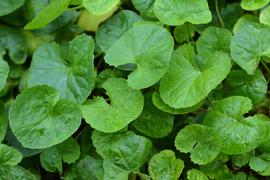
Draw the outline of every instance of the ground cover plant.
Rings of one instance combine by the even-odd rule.
[[[0,6],[0,180],[61,180],[175,180],[179,179],[196,180],[254,180],[268,179],[270,175],[270,129],[269,108],[270,102],[268,88],[270,77],[270,0],[102,0],[1,0]]]

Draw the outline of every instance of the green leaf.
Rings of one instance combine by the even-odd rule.
[[[14,11],[20,7],[24,4],[25,0],[5,0],[1,2],[0,7],[0,16],[6,15]]]
[[[158,109],[153,105],[152,100],[152,93],[146,93],[144,97],[144,102],[145,102],[143,110],[139,117],[132,123],[136,130],[145,135],[149,137],[156,138],[161,138],[167,136],[172,131],[173,125],[174,116],[164,112]]]
[[[184,161],[183,161],[180,159],[176,159],[175,154],[173,151],[169,150],[164,150],[155,155],[150,159],[148,170],[150,175],[153,179],[154,180],[178,180],[178,179],[180,176],[184,167]]]
[[[210,26],[202,33],[198,40],[196,44],[197,50],[199,55],[203,57],[208,57],[209,55],[210,54],[216,51],[222,51],[229,54],[230,50],[230,44],[232,36],[231,32],[225,29]]]
[[[261,8],[267,5],[270,1],[270,0],[242,0],[241,3],[241,7],[246,10],[256,10]]]
[[[97,169],[101,166],[102,168],[102,160],[97,160],[92,157],[88,155],[86,155],[81,158],[81,159],[71,166],[71,168],[69,171],[65,172],[64,179],[65,180],[89,180],[89,179],[93,180],[97,180],[99,179],[96,173]]]
[[[29,87],[40,85],[48,85],[57,89],[60,93],[62,99],[68,99],[77,102],[81,104],[85,101],[90,94],[95,84],[95,72],[93,62],[94,57],[93,53],[94,49],[94,44],[93,39],[85,34],[83,34],[74,38],[69,44],[68,50],[62,47],[55,43],[44,44],[35,51],[31,65],[29,73],[28,82]]]
[[[59,144],[47,149],[43,150],[40,155],[40,161],[43,168],[50,172],[54,172],[58,171],[58,172],[62,173],[62,160],[67,163],[69,164],[73,163],[80,158],[80,147],[76,140],[72,139],[74,138],[70,138],[65,141]]]
[[[0,25],[0,48],[1,60],[2,58],[2,50],[7,50],[8,57],[15,63],[18,64],[23,64],[26,60],[28,52],[27,47],[27,40],[25,34],[25,32],[20,29],[13,28],[8,26]]]
[[[12,130],[14,134],[22,145],[29,148],[35,149],[40,149],[47,148],[54,145],[59,143],[65,140],[75,132],[79,128],[81,121],[81,113],[78,105],[68,100],[60,100],[60,96],[59,92],[55,89],[48,86],[45,85],[41,86],[37,86],[24,90],[21,94],[17,96],[15,101],[12,103],[9,114],[9,123]]]
[[[121,0],[109,0],[111,1],[105,0],[82,0],[82,5],[89,11],[95,15],[102,15],[107,13],[113,9],[120,1]]]
[[[171,62],[170,67],[168,71],[161,80],[159,90],[161,99],[167,104],[172,107],[176,109],[180,109],[192,107],[202,101],[209,94],[211,90],[215,89],[225,78],[229,72],[231,67],[231,62],[230,58],[226,53],[219,51],[214,52],[210,54],[206,57],[196,56],[193,47],[189,44],[181,46],[173,53]]]
[[[188,171],[187,175],[187,179],[190,180],[208,180],[208,178],[204,173],[199,170],[195,169],[192,169]]]
[[[7,179],[21,180],[38,180],[41,179],[31,173],[27,170],[22,167],[18,166],[1,166],[0,169],[0,179],[7,180]]]
[[[222,142],[218,134],[214,129],[198,124],[194,124],[186,126],[177,134],[175,141],[175,145],[178,150],[184,153],[186,153],[190,152],[191,154],[191,160],[195,163],[200,165],[207,164],[213,161],[218,155],[221,149],[222,143]]]
[[[160,96],[160,94],[156,91],[155,91],[152,96],[152,101],[155,106],[162,111],[172,114],[187,114],[194,111],[198,110],[202,105],[204,102],[204,100],[193,106],[189,108],[177,109],[170,107],[168,104],[164,103]]]
[[[155,0],[154,8],[155,14],[160,21],[165,24],[173,26],[181,25],[185,23],[185,22],[189,22],[193,24],[205,24],[211,21],[212,17],[211,13],[208,6],[207,0],[198,0],[194,1],[186,0]]]
[[[5,106],[4,105],[0,100],[0,144],[4,139],[6,134],[8,123],[8,117]]]
[[[4,144],[0,144],[0,166],[8,165],[12,166],[17,165],[20,161],[21,163],[22,158],[23,158],[21,153],[16,149],[12,147],[8,146]]]
[[[245,153],[232,156],[231,158],[233,165],[237,167],[238,168],[240,168],[244,166],[249,163],[249,162],[252,156],[253,157],[255,153],[256,152],[252,151],[250,152]]]
[[[268,153],[264,153],[261,155],[252,157],[250,160],[249,165],[251,169],[259,173],[260,175],[265,176],[270,176],[270,154]]]
[[[169,63],[173,49],[173,39],[168,31],[162,27],[156,24],[152,23],[136,23],[133,27],[124,34],[106,53],[105,60],[108,64],[116,67],[130,63],[136,64],[136,68],[128,77],[128,84],[131,88],[136,89],[141,89],[149,87],[156,83],[165,73],[168,69]]]
[[[143,109],[143,96],[139,90],[134,90],[128,87],[127,81],[121,78],[110,78],[100,86],[105,89],[107,94],[111,100],[109,105],[103,97],[97,96],[92,100],[88,101],[81,107],[84,119],[95,129],[105,132],[115,132],[123,128],[138,117],[141,113]]]
[[[0,91],[5,87],[9,72],[9,66],[7,62],[3,60],[1,56],[1,51],[0,54]]]
[[[226,86],[224,86],[224,91],[229,95],[237,95],[244,96],[250,98],[255,105],[259,104],[259,103],[263,102],[266,97],[267,89],[267,82],[264,77],[261,71],[260,70],[256,70],[254,75],[248,75],[245,71],[241,70],[234,70],[232,71],[231,71],[226,79]]]
[[[223,180],[225,176],[229,174],[230,170],[228,168],[226,164],[222,164],[222,163],[216,160],[217,161],[213,161],[213,162],[206,165],[200,166],[200,170],[211,179]]]
[[[188,42],[194,37],[195,33],[193,26],[191,23],[185,23],[185,24],[175,27],[173,32],[175,40],[179,43]]]
[[[70,2],[70,0],[51,0],[49,4],[36,16],[35,16],[33,20],[28,23],[23,29],[30,30],[42,28],[55,19],[63,13],[67,8]]]
[[[135,8],[139,11],[141,15],[143,15],[151,17],[155,17],[154,10],[154,4],[155,0],[131,0],[131,1]]]
[[[270,25],[270,6],[269,6],[263,10],[260,14],[259,19],[261,23],[268,25]]]
[[[151,141],[146,138],[142,136],[137,135],[130,131],[124,133],[114,134],[107,134],[96,131],[94,131],[92,135],[92,139],[94,147],[95,147],[97,152],[104,160],[108,160],[117,166],[125,170],[138,170],[144,163],[147,159],[152,147]]]
[[[140,16],[133,12],[128,10],[123,10],[118,13],[103,24],[99,27],[96,36],[96,40],[100,48],[105,52],[117,42],[122,35],[132,27],[134,23],[138,21],[142,21],[142,19]]]
[[[130,171],[122,169],[117,166],[110,161],[108,160],[104,160],[103,163],[104,172],[104,176],[103,180],[128,180],[129,175]]]
[[[257,68],[260,61],[263,57],[270,57],[270,52],[268,44],[270,40],[270,36],[267,35],[270,34],[270,27],[266,25],[259,23],[257,17],[249,15],[245,15],[238,20],[235,26],[233,31],[234,35],[232,39],[230,47],[231,51],[231,56],[234,61],[243,69],[250,75],[254,74]]]
[[[243,118],[243,115],[252,109],[252,104],[250,99],[245,97],[237,96],[232,96],[221,100],[217,102],[213,108],[208,112],[204,118],[203,123],[208,126],[214,128],[218,133],[221,138],[223,143],[222,152],[226,154],[239,154],[251,151],[253,150],[263,142],[268,134],[267,131],[268,128],[265,123],[265,116],[259,114],[245,118]]]

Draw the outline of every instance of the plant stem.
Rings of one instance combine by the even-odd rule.
[[[225,26],[219,11],[218,2],[218,0],[215,0],[215,7],[218,18],[220,23],[223,28],[225,28]]]

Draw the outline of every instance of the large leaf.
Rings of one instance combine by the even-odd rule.
[[[266,25],[258,23],[258,19],[254,16],[249,15],[245,15],[238,20],[235,26],[233,31],[234,35],[232,39],[230,47],[231,51],[231,56],[234,61],[243,69],[249,74],[254,74],[262,57],[270,57],[270,50],[269,46],[270,36],[269,37],[270,31],[270,27]]]
[[[13,28],[8,26],[0,25],[0,53],[2,57],[2,50],[7,50],[8,57],[15,63],[18,64],[23,64],[26,60],[28,52],[27,51],[27,40],[25,34],[25,32],[20,29]]]
[[[17,96],[15,101],[12,103],[9,114],[9,123],[12,130],[14,134],[21,144],[25,147],[36,149],[40,149],[49,147],[59,143],[65,140],[70,136],[77,130],[80,125],[81,121],[81,113],[78,105],[69,100],[60,100],[60,96],[59,92],[55,89],[51,87],[44,85],[42,86],[37,86],[27,89]]]
[[[126,80],[119,78],[111,78],[103,83],[101,87],[105,89],[107,94],[111,100],[109,105],[104,98],[99,96],[93,98],[94,99],[87,102],[81,107],[83,115],[84,119],[85,117],[86,122],[90,124],[94,129],[105,132],[115,132],[125,127],[139,116],[143,109],[143,96],[139,90],[134,90],[128,87]]]
[[[121,1],[119,0],[108,0],[110,1],[106,0],[82,0],[82,3],[85,8],[92,13],[96,15],[102,15],[109,12],[110,11]]]
[[[28,84],[30,87],[38,85],[48,85],[55,88],[60,92],[61,98],[65,99],[69,99],[77,102],[81,104],[87,99],[91,92],[94,87],[95,81],[95,72],[93,62],[94,57],[93,54],[94,48],[94,44],[93,39],[85,34],[83,34],[73,39],[69,44],[68,50],[58,45],[59,44],[53,43],[45,44],[38,48],[34,54],[29,73],[28,80]]]
[[[211,21],[212,17],[210,10],[209,11],[207,0],[155,0],[154,9],[155,13],[157,17],[162,23],[173,26],[180,25],[184,24],[186,22],[190,22],[194,24],[205,24]]]
[[[36,16],[35,15],[34,19],[25,26],[24,29],[30,30],[42,28],[49,23],[55,19],[63,13],[67,8],[70,2],[70,0],[51,0],[49,4]]]
[[[197,124],[193,124],[185,127],[177,134],[175,141],[175,145],[178,150],[185,153],[190,152],[191,154],[191,160],[195,163],[200,165],[207,164],[213,161],[217,156],[220,152],[222,144],[221,138],[219,136],[217,132],[213,129],[206,126],[201,125]]]
[[[234,70],[232,71],[231,71],[226,79],[226,83],[224,89],[225,93],[229,95],[238,95],[247,97],[251,99],[255,105],[259,104],[259,103],[263,102],[266,97],[267,89],[267,82],[264,77],[261,71],[260,70],[256,70],[254,75],[248,75],[245,71],[241,70]]]
[[[1,56],[1,51],[0,54],[0,91],[5,87],[9,72],[9,66],[7,62],[3,60]]]
[[[25,0],[3,0],[0,4],[0,16],[2,16],[10,13],[14,11],[20,7],[24,4]]]
[[[20,161],[21,163],[22,158],[23,158],[21,153],[16,149],[12,147],[10,147],[4,144],[0,144],[0,166],[8,165],[12,165],[10,166],[17,165]]]
[[[229,72],[231,67],[231,62],[230,57],[226,53],[219,51],[214,52],[208,55],[208,57],[201,57],[195,55],[194,49],[191,45],[187,44],[180,47],[173,53],[171,62],[170,67],[168,71],[161,80],[159,89],[161,98],[164,102],[175,109],[191,107],[197,104],[205,98],[210,92],[212,90],[218,86],[225,78]]]
[[[70,138],[65,141],[50,148],[46,149],[41,152],[40,157],[41,164],[43,168],[50,172],[54,172],[58,171],[58,172],[62,173],[62,160],[67,163],[69,164],[73,163],[80,158],[80,147],[76,140],[72,139],[74,138]]]
[[[121,11],[107,21],[99,27],[99,28],[96,35],[96,40],[99,46],[104,52],[108,50],[115,43],[116,43],[123,34],[132,27],[135,22],[143,20],[140,16],[133,12],[128,10],[123,10],[125,11]]]
[[[128,77],[128,83],[131,88],[136,89],[141,89],[149,87],[156,83],[165,73],[168,69],[169,63],[173,49],[173,39],[168,31],[162,27],[158,25],[151,23],[137,23],[129,30],[106,52],[105,61],[109,64],[116,67],[130,63],[136,64],[136,68]]]
[[[154,138],[159,138],[167,136],[172,130],[173,126],[173,124],[174,116],[164,112],[158,109],[153,105],[152,100],[152,93],[148,93],[144,95],[144,102],[145,102],[143,110],[139,117],[132,123],[136,130],[142,133],[147,136]]]
[[[137,135],[130,131],[124,133],[114,134],[107,134],[96,131],[94,131],[92,135],[93,144],[96,150],[101,157],[106,160],[110,161],[117,166],[125,170],[137,170],[143,165],[147,158],[151,150],[152,146],[151,141],[146,138],[142,136]]]
[[[175,154],[173,151],[169,150],[164,150],[155,155],[150,159],[148,170],[150,175],[153,179],[154,180],[178,180],[178,179],[180,176],[184,167],[184,162],[180,159],[176,159]]]
[[[246,10],[254,10],[259,9],[263,7],[269,3],[270,1],[270,0],[242,0],[241,3],[241,7]]]
[[[222,152],[228,154],[239,154],[251,151],[253,150],[263,142],[268,134],[268,127],[264,124],[265,116],[259,115],[252,116],[245,118],[243,118],[244,113],[247,113],[252,107],[251,101],[249,98],[238,96],[232,96],[221,100],[214,106],[210,112],[208,112],[204,118],[203,123],[208,126],[216,129],[223,142]]]

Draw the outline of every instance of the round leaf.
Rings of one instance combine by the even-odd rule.
[[[214,106],[210,112],[208,112],[204,118],[203,123],[208,126],[214,128],[218,133],[221,138],[223,143],[222,152],[226,154],[239,154],[251,151],[253,150],[263,142],[268,134],[267,131],[267,126],[265,126],[265,120],[264,116],[260,115],[256,115],[251,117],[245,118],[242,117],[244,113],[247,113],[252,107],[251,101],[249,98],[238,96],[232,96],[221,100]]]
[[[243,69],[250,75],[254,74],[262,57],[264,56],[270,58],[269,40],[270,42],[270,27],[266,25],[259,23],[257,18],[253,16],[249,15],[245,15],[238,20],[235,26],[233,31],[234,35],[232,39],[230,47],[231,51],[231,56],[234,61]]]
[[[90,124],[94,129],[105,132],[115,132],[123,128],[138,117],[141,113],[143,109],[144,100],[143,102],[143,96],[139,90],[134,90],[129,87],[125,79],[118,78],[111,78],[103,83],[101,87],[105,89],[107,94],[111,100],[109,105],[103,97],[94,97],[94,99],[89,101],[82,106],[82,111],[84,119],[85,117],[86,122]]]
[[[125,170],[137,170],[143,165],[147,158],[151,150],[152,146],[151,141],[146,138],[142,136],[137,135],[129,131],[124,133],[118,134],[107,134],[96,131],[93,131],[92,138],[93,144],[96,149],[97,153],[104,159],[110,161],[117,166]]]
[[[187,44],[180,47],[173,53],[171,62],[170,67],[168,71],[161,80],[159,90],[161,98],[165,103],[172,107],[176,109],[180,109],[192,107],[200,102],[209,94],[211,90],[215,89],[225,78],[229,72],[231,67],[231,61],[230,57],[226,53],[219,51],[213,53],[208,55],[208,57],[200,57],[195,55],[194,49],[191,45]]]
[[[181,159],[176,159],[175,154],[173,151],[169,150],[164,150],[155,155],[150,159],[148,170],[150,175],[153,179],[154,180],[178,180],[182,171],[184,167],[184,161],[180,160]]]
[[[69,99],[77,102],[81,104],[85,101],[90,94],[95,84],[95,72],[93,62],[94,57],[93,54],[94,48],[94,44],[93,39],[85,34],[83,34],[73,39],[69,44],[68,50],[54,43],[46,44],[37,49],[34,54],[29,73],[28,82],[29,87],[40,85],[48,85],[55,88],[60,92],[61,98],[65,99]]]
[[[113,44],[117,42],[120,37],[128,30],[132,27],[135,22],[143,20],[140,16],[133,12],[128,10],[123,10],[125,11],[121,11],[107,21],[99,27],[96,36],[96,40],[99,46],[104,52],[108,50]]]
[[[111,10],[121,1],[119,0],[108,0],[110,1],[106,0],[82,0],[82,3],[85,8],[92,13],[96,15],[102,15],[109,12]]]
[[[209,127],[197,124],[193,124],[187,126],[178,133],[175,140],[175,145],[178,150],[184,153],[186,153],[190,152],[191,154],[191,160],[195,163],[200,165],[207,164],[211,162],[216,158],[219,153],[221,149],[221,144],[222,142],[219,136],[215,131],[214,129],[209,128]]]
[[[81,121],[81,113],[78,105],[68,100],[60,100],[58,91],[51,87],[45,85],[41,86],[38,86],[27,89],[17,96],[15,101],[12,103],[9,114],[9,123],[12,130],[14,134],[21,144],[25,147],[35,149],[40,149],[49,147],[59,143],[63,141],[69,137],[79,128]]]
[[[142,133],[147,136],[154,138],[159,138],[167,136],[172,130],[173,126],[173,124],[174,116],[159,110],[153,105],[152,100],[152,93],[148,93],[146,94],[145,95],[144,102],[145,102],[143,110],[139,117],[132,123],[136,130]]]
[[[154,10],[157,17],[162,23],[173,26],[181,25],[185,23],[186,22],[190,22],[194,24],[205,24],[211,21],[212,17],[210,10],[209,11],[207,0],[156,0],[154,6]]]
[[[127,64],[132,63],[137,65],[136,69],[128,76],[128,84],[131,88],[136,89],[141,89],[149,87],[156,83],[165,73],[168,69],[169,63],[173,49],[173,38],[167,30],[160,26],[153,23],[137,23],[129,30],[106,52],[105,61],[109,64],[116,67]]]

